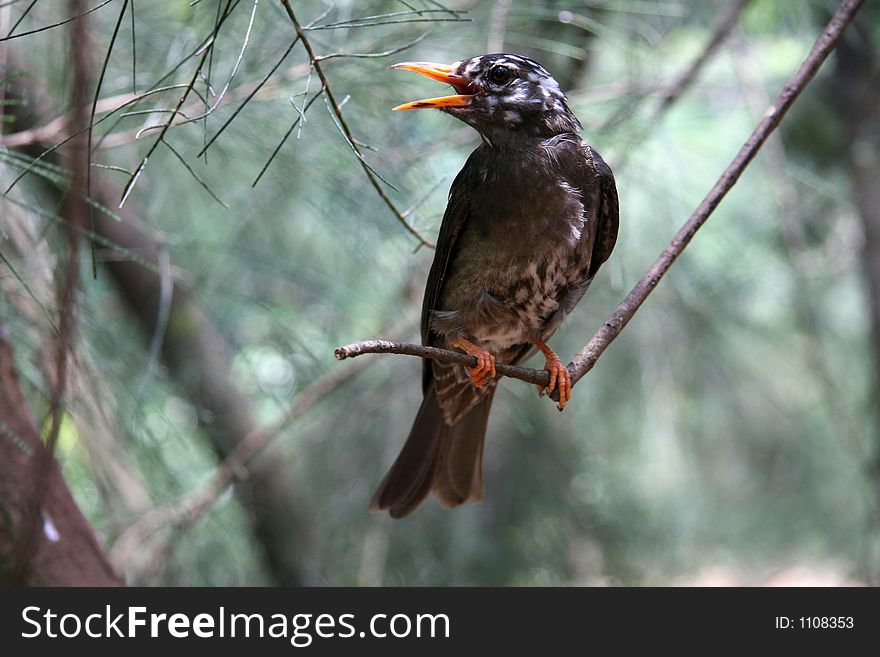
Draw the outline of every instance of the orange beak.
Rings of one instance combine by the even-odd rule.
[[[416,72],[441,82],[447,83],[454,87],[458,94],[454,95],[417,100],[394,107],[393,110],[404,110],[426,108],[452,108],[469,106],[471,99],[476,95],[476,91],[471,83],[461,76],[453,73],[453,68],[447,65],[424,62],[405,62],[392,65],[391,69],[402,69]]]

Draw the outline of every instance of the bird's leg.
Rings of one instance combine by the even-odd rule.
[[[558,386],[559,392],[559,397],[558,406],[560,411],[564,409],[571,396],[571,376],[569,372],[555,352],[542,340],[538,340],[534,342],[537,347],[546,357],[546,362],[544,368],[550,375],[550,380],[548,385],[545,390],[538,386],[539,394],[552,393]]]
[[[490,380],[496,378],[495,362],[495,358],[490,352],[475,344],[465,338],[459,338],[451,344],[455,348],[462,350],[467,354],[476,358],[477,362],[476,367],[469,369],[469,376],[473,385],[478,388],[485,386]]]

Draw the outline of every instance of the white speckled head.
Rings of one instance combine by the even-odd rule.
[[[446,108],[445,111],[467,123],[489,138],[501,136],[498,131],[515,131],[544,136],[580,130],[580,124],[575,116],[569,110],[566,97],[557,82],[541,64],[529,58],[514,54],[489,54],[462,60],[452,65],[452,71],[466,79],[478,92],[466,107]]]
[[[425,99],[396,106],[396,110],[430,108],[437,108],[471,125],[490,143],[500,143],[524,133],[531,136],[547,137],[580,130],[580,124],[568,107],[565,95],[556,81],[540,64],[529,58],[513,54],[489,54],[458,61],[451,65],[417,62],[396,63],[392,68],[410,70],[451,85],[456,90],[456,95]]]

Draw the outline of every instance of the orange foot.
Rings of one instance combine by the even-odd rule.
[[[477,366],[469,369],[469,376],[473,385],[478,388],[485,386],[488,382],[496,377],[495,358],[490,352],[478,346],[466,339],[461,338],[452,345],[477,359]]]
[[[534,343],[546,357],[546,362],[544,368],[550,375],[549,385],[545,388],[538,387],[539,394],[551,393],[558,388],[559,394],[558,408],[561,412],[571,397],[571,377],[570,373],[555,353],[545,342],[539,340]]]

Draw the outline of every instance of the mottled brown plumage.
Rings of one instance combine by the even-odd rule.
[[[556,82],[537,62],[521,56],[501,54],[476,57],[448,66],[420,63],[397,65],[451,84],[458,94],[406,104],[398,109],[436,107],[468,123],[480,133],[482,140],[452,184],[424,297],[421,330],[423,344],[465,351],[478,357],[480,365],[475,369],[424,360],[422,405],[404,447],[373,498],[371,507],[401,518],[414,510],[431,490],[443,505],[450,507],[483,497],[482,455],[485,430],[496,385],[493,362],[518,363],[539,349],[547,356],[547,369],[560,389],[562,406],[568,398],[569,375],[546,342],[582,297],[601,264],[610,256],[618,232],[618,205],[613,173],[600,156],[578,136],[580,127]]]

